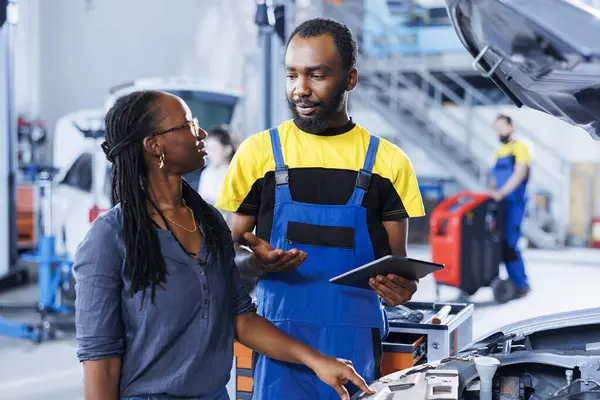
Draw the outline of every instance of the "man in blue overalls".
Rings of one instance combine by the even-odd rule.
[[[530,288],[522,256],[518,246],[518,242],[521,235],[521,226],[526,209],[527,199],[526,192],[531,161],[531,157],[526,143],[514,138],[514,125],[510,116],[500,115],[495,122],[495,129],[502,144],[496,153],[494,166],[492,170],[493,185],[490,194],[495,200],[504,202],[506,215],[504,262],[509,276],[516,285],[516,297],[523,297],[529,293]]]
[[[357,54],[356,40],[346,26],[327,19],[313,19],[303,23],[292,33],[286,49],[286,92],[293,119],[284,122],[276,128],[253,135],[242,143],[232,161],[216,206],[235,213],[231,231],[239,250],[237,264],[243,277],[258,277],[256,293],[260,313],[282,330],[328,355],[351,360],[357,372],[369,382],[379,377],[382,353],[381,342],[388,329],[381,301],[391,305],[402,304],[411,298],[418,284],[395,275],[379,276],[371,281],[372,290],[356,289],[330,284],[328,279],[389,254],[406,255],[408,218],[424,216],[424,209],[413,168],[406,154],[395,145],[370,133],[363,127],[353,122],[347,111],[347,94],[356,86],[358,75],[355,66]],[[335,391],[320,382],[309,369],[259,356],[254,369],[254,399],[323,400],[339,398]],[[258,256],[241,250],[240,245],[250,246]]]

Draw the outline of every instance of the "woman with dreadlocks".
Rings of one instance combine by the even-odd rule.
[[[106,115],[106,140],[101,146],[112,165],[113,208],[95,221],[76,252],[74,269],[76,278],[76,323],[79,359],[83,362],[85,400],[148,399],[152,398],[219,400],[229,399],[225,388],[230,376],[234,339],[263,354],[282,361],[307,365],[326,383],[336,388],[342,397],[348,397],[344,384],[350,381],[369,392],[363,379],[357,375],[349,362],[328,357],[287,336],[257,314],[249,296],[243,287],[235,263],[231,234],[220,214],[182,180],[182,175],[204,166],[204,141],[206,134],[192,116],[189,108],[180,98],[163,92],[141,91],[120,98]]]

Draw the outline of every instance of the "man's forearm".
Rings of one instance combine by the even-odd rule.
[[[515,166],[514,172],[512,174],[502,187],[498,190],[502,197],[505,197],[509,195],[524,181],[527,176],[528,170],[528,165],[522,162],[518,162]]]
[[[253,253],[239,244],[235,244],[235,251],[236,255],[235,262],[240,274],[243,279],[254,279],[263,275],[264,273],[264,269],[260,262],[258,261]]]
[[[507,181],[499,190],[500,194],[504,197],[508,196],[509,195],[520,185],[524,178],[518,173],[514,173]]]

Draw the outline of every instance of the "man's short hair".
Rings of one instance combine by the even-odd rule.
[[[330,35],[333,39],[335,45],[342,61],[342,66],[346,71],[356,66],[358,51],[358,47],[357,42],[351,30],[346,25],[330,19],[322,18],[314,18],[301,23],[291,34],[286,45],[286,49],[292,39],[297,35],[303,38],[308,38],[320,36],[324,34]]]
[[[503,119],[507,123],[510,125],[513,125],[513,121],[511,117],[505,114],[501,114],[497,116],[496,121]]]

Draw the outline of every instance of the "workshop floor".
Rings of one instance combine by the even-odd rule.
[[[537,316],[559,312],[600,306],[600,299],[593,295],[600,280],[600,250],[569,250],[558,252],[531,250],[524,252],[533,289],[529,297],[500,306],[487,304],[493,299],[490,289],[483,289],[472,298],[476,306],[473,325],[474,339],[499,326]],[[76,343],[71,335],[63,339],[38,345],[22,340],[0,337],[0,399],[7,400],[83,400],[81,368],[76,358]],[[35,300],[35,287],[30,287],[3,294],[0,298],[0,302]],[[430,301],[435,300],[435,286],[432,279],[425,279],[421,284],[413,300]],[[410,256],[417,258],[429,259],[429,247],[410,247]],[[443,300],[453,300],[457,292],[450,288],[444,288],[441,294]],[[29,318],[26,314],[18,318]]]

